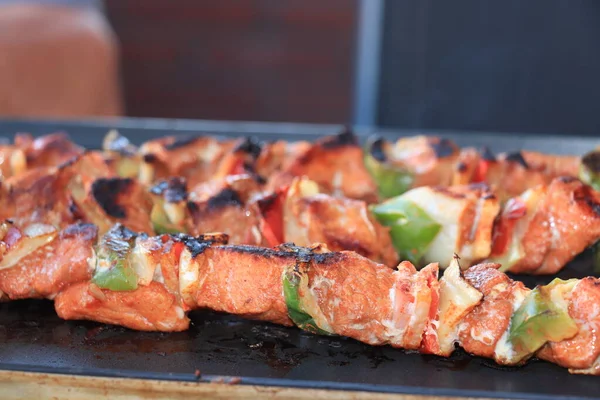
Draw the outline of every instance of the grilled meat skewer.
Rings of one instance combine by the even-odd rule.
[[[570,369],[574,373],[598,374],[600,344],[594,332],[600,317],[593,310],[600,295],[600,281],[594,278],[567,281],[555,280],[551,284],[530,290],[501,273],[496,264],[479,264],[462,274],[456,258],[438,281],[438,264],[431,264],[418,272],[410,262],[402,262],[395,270],[371,261],[353,252],[331,252],[322,245],[309,248],[285,245],[272,249],[249,246],[224,245],[224,236],[214,234],[196,238],[183,235],[164,235],[152,237],[137,234],[117,225],[99,240],[87,268],[90,278],[54,286],[54,292],[33,293],[34,296],[54,297],[58,316],[67,319],[88,319],[143,330],[176,331],[186,329],[189,323],[185,313],[190,309],[204,308],[286,325],[294,325],[313,333],[347,336],[372,345],[388,345],[448,357],[457,344],[472,354],[488,357],[503,365],[518,365],[535,355]],[[38,272],[48,276],[48,282],[60,275],[56,268]],[[47,252],[58,247],[51,243],[37,250]],[[20,261],[31,264],[27,255]],[[82,244],[87,249],[91,253],[91,244]],[[5,295],[12,297],[16,295],[7,290]],[[4,268],[4,273],[18,266]],[[64,236],[53,240],[67,240]]]

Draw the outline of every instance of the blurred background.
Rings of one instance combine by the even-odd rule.
[[[593,0],[508,0],[500,1],[452,0],[254,0],[232,1],[204,0],[0,1],[0,117],[63,117],[114,116],[335,123],[404,128],[596,135],[600,130],[600,2]]]

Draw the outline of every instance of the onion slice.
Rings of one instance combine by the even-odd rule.
[[[48,232],[46,228],[42,228],[37,226],[29,229],[24,230],[38,235],[34,236],[24,236],[15,243],[5,255],[0,263],[0,270],[8,269],[17,265],[21,259],[28,256],[37,250],[53,241],[59,233],[55,230]]]

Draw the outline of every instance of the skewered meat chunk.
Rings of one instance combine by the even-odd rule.
[[[324,243],[332,251],[350,250],[376,261],[391,266],[397,265],[397,255],[392,245],[388,230],[376,221],[364,201],[335,197],[320,193],[317,185],[310,180],[296,178],[285,194],[282,213],[283,221],[283,239],[276,244],[284,242],[292,242],[300,246],[310,246],[315,243]]]
[[[9,299],[32,298],[52,298],[63,289],[79,282],[84,282],[90,279],[92,271],[88,264],[88,259],[93,257],[92,247],[96,240],[97,230],[95,226],[88,224],[78,224],[69,226],[59,232],[50,226],[30,225],[21,230],[11,224],[1,242],[5,252],[0,263],[0,291],[7,295]]]
[[[516,273],[551,274],[558,272],[564,265],[600,238],[600,194],[575,178],[556,178],[549,186],[541,186],[527,191],[522,195],[509,201],[498,219],[494,232],[494,245],[488,261],[502,263],[502,270]]]
[[[376,202],[378,198],[376,185],[362,163],[363,153],[358,143],[357,137],[348,129],[336,135],[326,137],[317,141],[305,151],[298,154],[293,162],[276,174],[270,177],[267,187],[272,191],[279,187],[289,185],[294,178],[304,176],[316,182],[324,193],[336,196],[342,196],[365,201],[369,203]]]

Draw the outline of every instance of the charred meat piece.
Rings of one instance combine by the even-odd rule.
[[[0,196],[0,219],[11,219],[19,225],[25,225],[36,222],[52,225],[58,228],[63,228],[81,219],[80,211],[74,201],[71,192],[74,185],[81,187],[89,186],[95,178],[109,174],[108,170],[103,163],[101,156],[96,153],[85,153],[57,167],[36,168],[9,179],[3,184]]]
[[[260,210],[255,202],[245,202],[240,192],[230,187],[224,187],[221,191],[202,201],[189,201],[187,207],[189,215],[188,224],[188,232],[195,235],[207,232],[225,232],[229,237],[230,244],[266,245],[260,230],[261,218]]]
[[[259,179],[253,174],[235,174],[226,176],[222,178],[216,178],[206,182],[197,185],[190,190],[189,199],[193,201],[205,201],[226,189],[230,189],[236,192],[243,202],[248,202],[262,195],[264,190],[263,181]]]
[[[192,262],[212,245],[226,243],[226,236],[221,235],[205,236],[194,238],[184,235],[166,235],[151,237],[134,233],[121,226],[117,225],[110,230],[96,248],[96,256],[94,260],[92,280],[71,286],[59,293],[55,300],[55,305],[58,315],[65,319],[87,319],[125,326],[132,329],[147,331],[181,331],[188,328],[189,320],[185,314],[189,307],[183,301],[191,278],[199,276],[190,266],[197,266]],[[126,275],[130,276],[133,280],[127,280]]]
[[[39,224],[31,224],[19,229],[11,223],[0,243],[3,250],[2,260],[0,264],[0,291],[4,293],[11,299],[36,298],[52,298],[63,289],[71,285],[89,280],[92,271],[87,261],[93,257],[92,247],[96,240],[97,230],[92,224],[78,224],[69,226],[59,232],[51,226]]]
[[[201,136],[197,137],[168,137],[146,142],[140,147],[139,152],[143,160],[140,170],[140,180],[147,185],[157,180],[178,176],[185,178],[191,187],[214,178],[223,178],[229,175],[248,173],[254,173],[254,164],[261,150],[261,145],[252,138],[222,141],[209,137]]]
[[[154,140],[144,143],[139,150],[143,160],[140,170],[140,180],[146,184],[150,184],[156,180],[177,176],[185,177],[190,185],[206,181],[212,177],[218,163],[226,151],[234,146],[233,142],[220,143],[217,139],[203,136],[191,137],[177,137],[173,136]]]
[[[517,273],[542,274],[552,274],[557,272],[568,262],[600,238],[600,194],[575,178],[556,178],[548,186],[542,185],[527,191],[520,196],[508,201],[494,228],[493,248],[489,261],[502,264],[502,270]]]
[[[378,198],[376,185],[363,164],[363,152],[358,143],[357,137],[348,129],[336,135],[326,137],[317,141],[306,150],[298,154],[293,161],[278,173],[270,177],[267,187],[272,191],[279,187],[289,185],[294,177],[300,177],[305,176],[316,182],[324,193],[356,199],[363,200],[369,203],[376,202]]]
[[[289,166],[299,155],[309,150],[311,144],[305,141],[295,142],[289,142],[281,140],[270,143],[264,145],[263,148],[256,161],[255,168],[257,174],[263,177],[269,177],[282,170],[286,170]]]
[[[71,142],[67,134],[63,133],[54,133],[33,139],[29,134],[18,134],[15,138],[15,145],[23,150],[26,157],[27,165],[28,169],[57,166],[83,154],[84,149]]]
[[[455,168],[453,182],[455,184],[470,182],[485,182],[493,188],[499,199],[503,202],[541,184],[548,184],[554,179],[561,176],[568,176],[577,177],[579,172],[580,158],[575,156],[569,156],[547,155],[542,153],[523,151],[508,153],[502,153],[496,156],[487,149],[478,152],[473,149],[469,148],[462,150]]]
[[[397,255],[391,242],[388,229],[379,224],[373,216],[364,201],[341,198],[319,193],[317,185],[310,180],[296,178],[285,195],[284,206],[282,212],[282,230],[283,238],[280,242],[292,242],[300,246],[310,246],[316,243],[323,243],[332,251],[350,250],[376,261],[392,267],[398,263]]]

